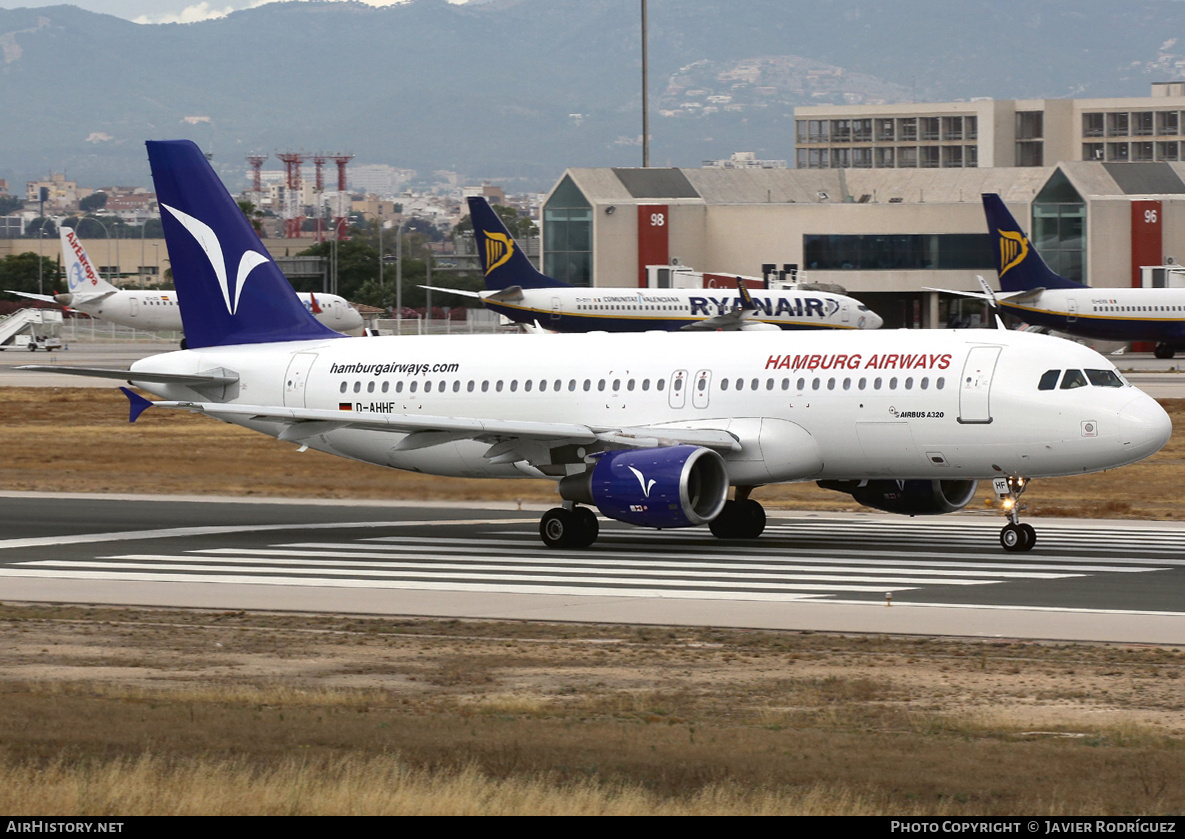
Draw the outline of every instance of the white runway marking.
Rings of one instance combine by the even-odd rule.
[[[760,541],[714,541],[703,530],[659,532],[606,526],[598,545],[582,551],[548,551],[533,532],[522,530],[522,518],[185,528],[0,542],[2,549],[179,537],[226,536],[262,532],[332,530],[353,534],[351,539],[275,543],[256,547],[218,547],[80,558],[18,560],[0,569],[0,576],[193,583],[276,585],[630,597],[666,597],[784,601],[907,592],[934,586],[974,587],[1027,580],[1048,581],[1110,573],[1134,574],[1167,569],[1185,549],[1185,531],[1155,533],[1119,528],[1044,527],[1040,532],[1038,547],[1070,555],[995,554],[998,523],[964,521],[936,524],[820,520],[774,521]],[[473,526],[472,538],[370,535],[365,531],[378,527],[438,527],[444,524]],[[1116,541],[1138,545],[1140,560],[1095,562],[1081,554],[1095,547],[1102,531],[1113,553]]]

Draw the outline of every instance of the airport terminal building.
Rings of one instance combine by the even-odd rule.
[[[761,276],[768,267],[797,270],[807,281],[838,283],[886,318],[886,326],[941,326],[980,315],[982,306],[924,290],[930,287],[977,291],[976,273],[996,283],[980,194],[999,193],[1054,271],[1100,288],[1165,283],[1185,285],[1185,273],[1143,270],[1185,261],[1185,84],[1154,85],[1152,98],[1112,100],[977,101],[945,104],[798,108],[798,169],[620,168],[567,170],[543,201],[543,271],[573,284],[618,287],[645,286],[647,265],[678,263],[703,272]]]

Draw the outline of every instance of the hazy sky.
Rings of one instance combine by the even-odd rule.
[[[108,14],[140,23],[192,22],[224,16],[229,12],[282,0],[215,0],[196,2],[192,0],[0,0],[0,8],[9,9],[69,4],[94,12]],[[359,0],[369,5],[376,6],[394,5],[405,0]],[[468,0],[448,0],[454,3],[462,3]],[[301,0],[283,0],[289,2],[301,2]]]

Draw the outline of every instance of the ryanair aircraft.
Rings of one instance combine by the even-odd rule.
[[[740,277],[736,294],[716,289],[577,288],[538,272],[484,198],[472,197],[467,199],[486,286],[484,293],[433,287],[438,290],[477,298],[488,308],[522,325],[536,325],[553,332],[681,330],[726,331],[778,331],[782,329],[877,329],[883,324],[882,318],[859,301],[845,295],[805,287],[756,291],[744,288]]]
[[[345,337],[321,324],[306,311],[197,146],[187,140],[147,143],[190,349],[144,358],[125,370],[32,365],[31,369],[122,379],[163,399],[153,403],[127,389],[133,421],[149,405],[197,412],[307,448],[392,468],[448,476],[530,478],[554,481],[561,502],[540,519],[540,537],[551,548],[586,548],[597,539],[599,514],[637,526],[667,529],[707,524],[719,539],[757,538],[765,526],[765,511],[750,495],[763,484],[812,481],[876,508],[909,515],[953,512],[971,502],[978,480],[989,479],[1014,505],[999,541],[1009,551],[1029,550],[1037,539],[1032,525],[1018,523],[1015,502],[1030,478],[1095,472],[1131,463],[1157,452],[1170,437],[1170,421],[1165,411],[1094,351],[1064,340],[1005,330],[934,330],[690,333]]]
[[[1142,341],[1155,342],[1155,357],[1168,359],[1185,346],[1185,288],[1093,288],[1055,274],[1043,260],[998,195],[991,193],[982,195],[988,227],[997,262],[1001,292],[991,295],[996,305],[1026,322],[1075,336],[1100,340],[1127,342]],[[988,297],[990,288],[986,294],[960,293],[965,296]]]

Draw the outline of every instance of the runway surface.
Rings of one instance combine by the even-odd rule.
[[[1185,527],[1170,523],[1038,521],[1038,546],[1029,554],[1007,554],[997,544],[1000,519],[970,513],[925,520],[880,515],[794,514],[772,516],[765,534],[756,541],[717,541],[704,528],[662,532],[637,529],[602,519],[602,537],[587,551],[550,551],[537,538],[538,512],[499,507],[348,503],[271,503],[238,499],[178,500],[103,496],[7,496],[0,500],[0,600],[605,622],[1185,644]]]

